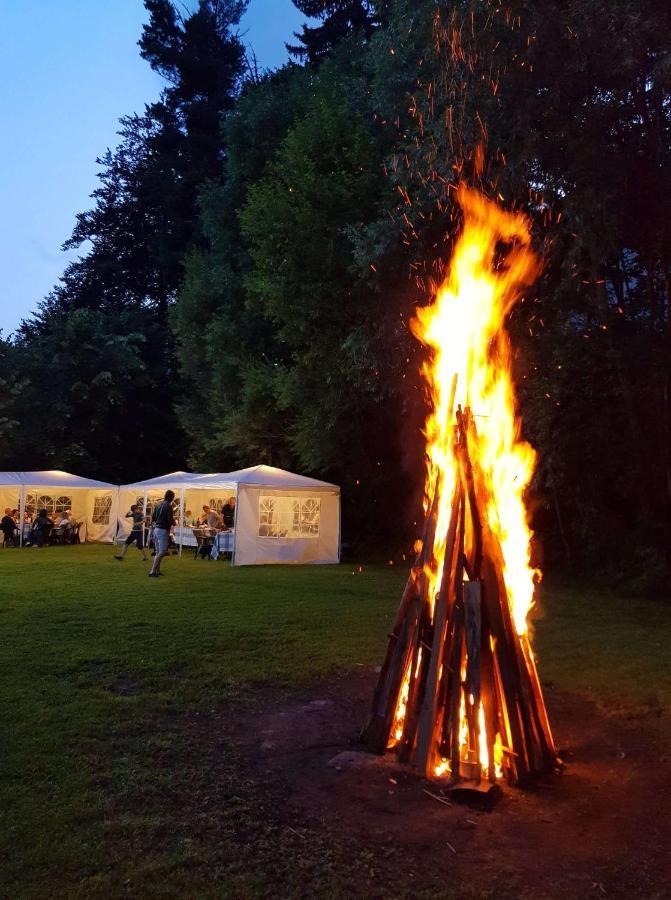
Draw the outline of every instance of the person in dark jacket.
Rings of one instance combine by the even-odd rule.
[[[33,524],[32,532],[33,546],[41,547],[47,542],[54,525],[49,517],[46,509],[41,508]]]
[[[4,515],[0,521],[0,529],[3,534],[3,542],[5,546],[14,546],[15,544],[16,523],[12,516],[12,512],[11,508],[5,508]]]
[[[235,497],[230,497],[222,509],[222,513],[223,525],[225,530],[232,530],[235,522]]]
[[[169,545],[170,530],[175,524],[173,509],[172,505],[175,495],[172,490],[167,490],[164,496],[164,500],[155,507],[152,517],[154,547],[156,552],[153,561],[149,577],[157,577],[161,574],[160,569],[161,561],[168,551]]]

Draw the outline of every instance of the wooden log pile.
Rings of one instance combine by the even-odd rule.
[[[429,595],[428,567],[437,563],[433,557],[440,487],[439,483],[426,519],[421,549],[411,570],[389,638],[387,650],[373,698],[370,717],[361,737],[379,755],[393,748],[401,761],[417,767],[427,778],[448,777],[454,784],[463,779],[494,782],[500,778],[517,785],[557,766],[557,758],[534,660],[527,638],[516,631],[504,581],[502,548],[485,520],[486,488],[480,472],[473,466],[471,449],[478,438],[470,411],[457,408],[453,449],[458,471],[451,502],[451,514],[444,546],[444,559],[433,599]]]

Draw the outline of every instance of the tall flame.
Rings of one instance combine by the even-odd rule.
[[[512,378],[512,358],[505,320],[524,289],[540,273],[540,262],[532,251],[529,223],[523,213],[507,211],[463,183],[456,194],[463,213],[463,226],[454,247],[447,276],[430,305],[418,309],[412,325],[415,335],[431,350],[422,371],[432,408],[426,423],[426,460],[424,541],[410,575],[389,640],[365,736],[376,750],[395,747],[401,760],[413,762],[430,778],[449,774],[452,781],[506,778],[512,784],[557,765],[557,757],[527,631],[527,617],[533,602],[535,573],[530,560],[531,535],[524,496],[533,473],[536,453],[522,440]]]
[[[507,212],[479,192],[462,184],[456,194],[463,213],[463,229],[455,245],[447,277],[430,305],[418,308],[411,326],[416,337],[433,350],[422,371],[429,393],[432,408],[426,423],[427,448],[426,498],[432,498],[439,484],[438,520],[429,570],[430,596],[434,597],[441,575],[453,488],[459,473],[453,451],[453,423],[456,404],[470,408],[475,418],[478,439],[471,451],[484,480],[487,523],[501,545],[504,567],[503,575],[517,634],[526,634],[526,619],[533,602],[535,573],[530,563],[530,530],[523,496],[534,471],[535,453],[530,445],[520,440],[520,427],[511,372],[510,343],[504,327],[506,317],[520,296],[520,290],[536,278],[541,266],[532,250],[528,219],[520,212]]]

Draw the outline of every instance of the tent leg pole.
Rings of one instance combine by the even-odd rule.
[[[231,555],[231,566],[235,566],[236,545],[238,518],[239,488],[239,483],[236,483],[235,488],[235,506],[233,530],[234,534],[233,539],[233,549]]]
[[[143,499],[143,531],[146,532],[143,537],[143,544],[146,552],[147,546],[147,542],[149,538],[150,530],[147,530],[147,525],[146,521],[147,515],[147,492],[145,488]]]
[[[180,493],[180,510],[179,523],[180,527],[179,548],[179,557],[182,557],[183,540],[184,518],[184,513],[185,491],[184,487],[182,487]]]
[[[20,489],[19,504],[19,529],[20,541],[19,548],[22,549],[23,545],[23,536],[25,512],[25,485],[21,485]]]

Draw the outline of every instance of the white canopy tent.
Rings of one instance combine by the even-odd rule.
[[[319,564],[338,563],[340,558],[340,488],[335,485],[266,465],[260,465],[223,474],[202,477],[213,490],[217,484],[236,484],[236,532],[233,565],[241,565],[291,563],[308,563]]]
[[[113,542],[116,531],[118,512],[118,487],[108,483],[81,477],[57,470],[32,472],[0,472],[0,508],[18,509],[21,523],[26,509],[38,510],[45,507],[50,513],[70,509],[74,520],[84,523],[80,536],[83,540],[102,542]]]
[[[121,535],[128,535],[132,526],[131,520],[125,517],[132,504],[141,506],[145,515],[150,517],[156,503],[163,499],[165,492],[170,489],[174,492],[179,505],[178,521],[181,532],[185,523],[190,524],[189,519],[194,518],[200,513],[202,505],[206,504],[220,508],[230,496],[235,496],[236,488],[234,484],[217,485],[217,493],[209,494],[209,486],[203,487],[201,483],[206,476],[195,473],[177,471],[165,475],[121,486],[119,490],[119,531]],[[192,512],[193,516],[187,516],[187,512]]]
[[[197,514],[204,504],[220,508],[231,495],[236,498],[235,537],[232,563],[236,565],[283,563],[338,563],[340,554],[340,490],[338,486],[269,466],[261,465],[227,473],[199,474],[178,472],[120,487],[120,524],[123,532],[128,533],[131,524],[124,516],[131,503],[142,503],[146,511],[169,489],[173,490],[179,501],[179,534],[183,534],[187,510]]]

